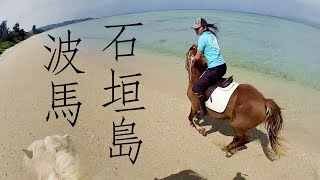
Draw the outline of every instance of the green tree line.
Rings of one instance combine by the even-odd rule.
[[[23,29],[21,29],[19,24],[18,21],[10,31],[10,29],[7,25],[7,19],[0,24],[0,55],[7,49],[24,40],[34,35],[42,32],[41,30],[37,29],[35,25],[32,27],[32,31],[28,32],[27,32]]]

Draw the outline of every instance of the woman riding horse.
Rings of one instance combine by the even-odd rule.
[[[271,147],[278,156],[279,154],[278,146],[281,146],[280,142],[279,133],[283,127],[283,121],[281,109],[272,99],[267,99],[255,88],[249,84],[239,84],[231,96],[225,110],[221,113],[216,112],[208,108],[208,114],[215,119],[230,119],[230,125],[233,129],[235,133],[235,136],[230,144],[221,149],[226,152],[226,157],[231,157],[236,152],[237,148],[242,146],[249,142],[249,139],[246,134],[249,130],[256,127],[260,124],[264,122],[268,133],[268,137],[270,141]],[[189,75],[189,84],[187,93],[188,97],[191,102],[191,110],[189,116],[190,125],[194,126],[199,132],[205,135],[205,129],[200,127],[194,122],[194,118],[197,113],[198,105],[197,95],[192,90],[194,85],[206,69],[207,65],[206,61],[203,56],[193,64],[191,58],[197,54],[197,45],[194,44],[186,54],[186,69]]]
[[[225,75],[227,68],[224,58],[221,54],[219,45],[217,40],[217,36],[218,28],[215,24],[208,24],[206,20],[202,18],[196,18],[194,23],[193,28],[198,36],[199,36],[198,41],[198,46],[196,55],[192,59],[192,65],[204,55],[208,63],[208,67],[202,75],[196,82],[193,87],[192,90],[198,97],[199,104],[198,119],[202,119],[207,113],[205,105],[205,98],[204,93],[207,88],[214,83],[219,79]],[[209,27],[213,29],[214,30],[210,30]]]

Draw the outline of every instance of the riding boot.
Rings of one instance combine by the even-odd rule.
[[[198,94],[199,110],[197,114],[197,119],[203,119],[203,117],[207,114],[207,110],[205,104],[205,96],[202,94]]]

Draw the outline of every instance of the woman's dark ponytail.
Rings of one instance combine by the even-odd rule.
[[[207,24],[206,28],[207,27],[208,28],[204,31],[209,31],[212,32],[217,38],[217,33],[219,32],[219,28],[215,25],[217,24]]]

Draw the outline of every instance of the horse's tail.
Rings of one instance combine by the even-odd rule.
[[[281,143],[280,142],[281,138],[279,137],[279,133],[283,128],[283,121],[281,109],[272,99],[266,99],[266,100],[265,104],[267,109],[266,111],[267,117],[265,122],[265,126],[268,132],[269,142],[270,140],[271,147],[276,154],[279,155],[279,152],[278,147],[281,147]]]

